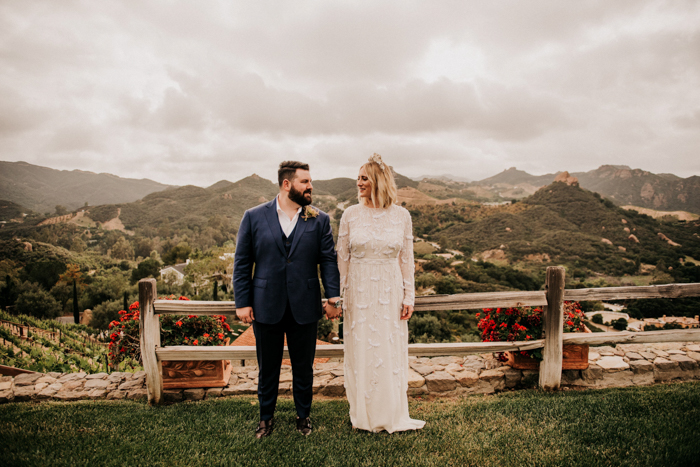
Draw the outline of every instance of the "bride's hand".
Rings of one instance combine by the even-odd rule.
[[[414,307],[410,305],[403,305],[403,307],[401,313],[401,320],[408,320],[412,316],[414,309]]]

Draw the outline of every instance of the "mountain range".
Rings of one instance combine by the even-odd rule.
[[[154,200],[182,196],[193,196],[196,205],[197,193],[225,193],[236,198],[269,198],[269,189],[276,190],[276,185],[255,175],[234,183],[224,180],[206,188],[192,186],[178,187],[163,184],[147,179],[130,179],[103,173],[57,170],[21,162],[0,161],[0,199],[9,207],[2,210],[4,220],[9,218],[3,214],[23,210],[30,210],[39,213],[52,213],[57,205],[63,205],[70,211],[85,205],[123,205],[141,200],[150,205]],[[683,178],[670,174],[655,174],[639,169],[616,165],[603,165],[597,169],[586,172],[576,172],[569,175],[577,178],[581,187],[598,193],[620,206],[633,206],[663,211],[686,211],[700,215],[700,176]],[[463,199],[480,202],[496,202],[523,198],[533,194],[541,187],[552,183],[561,172],[543,175],[533,175],[513,167],[486,179],[470,182],[452,179],[447,175],[430,178],[424,177],[419,181],[396,173],[397,186],[404,189],[405,199],[426,203]],[[330,195],[341,201],[354,198],[356,191],[354,178],[338,178],[330,180],[314,180],[315,194]],[[239,184],[250,177],[257,181],[249,194],[247,183]],[[223,203],[214,203],[206,212],[219,210]]]
[[[22,162],[0,161],[0,199],[15,203],[26,209],[40,213],[53,213],[57,205],[61,205],[71,211],[87,204],[92,205],[123,203],[136,201],[153,192],[165,190],[171,186],[146,179],[128,179],[105,173],[96,173],[79,170],[58,170]]]
[[[685,211],[700,214],[700,176],[682,178],[672,174],[656,174],[646,171],[618,165],[604,165],[592,171],[571,173],[570,176],[576,177],[581,187],[600,194],[610,199],[617,205],[630,205],[664,211]],[[538,187],[550,184],[560,173],[535,176],[514,168],[510,168],[492,177],[473,183],[479,186],[494,186],[503,190],[522,185]]]

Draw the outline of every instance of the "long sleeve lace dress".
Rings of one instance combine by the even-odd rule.
[[[400,320],[402,305],[414,305],[414,269],[411,214],[405,209],[395,205],[380,210],[357,204],[348,208],[341,218],[337,249],[342,291],[344,296],[344,320],[343,329],[345,349],[345,387],[350,406],[352,427],[375,432],[385,430],[389,432],[421,429],[426,422],[410,418],[408,410],[408,321]]]

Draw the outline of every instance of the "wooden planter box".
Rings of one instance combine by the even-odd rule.
[[[163,389],[198,388],[223,387],[227,386],[232,370],[232,366],[229,360],[220,360],[216,361],[162,361]]]
[[[563,355],[562,370],[577,369],[587,369],[589,365],[588,362],[589,344],[584,344],[580,345],[574,344],[567,344],[563,346]],[[527,370],[539,370],[540,364],[540,360],[535,359],[528,356],[524,356],[519,353],[506,352],[508,359],[507,363],[514,369]]]
[[[588,361],[589,349],[589,344],[564,344],[563,351],[562,370],[574,370],[587,369],[589,365]],[[540,364],[540,360],[521,355],[519,352],[506,352],[508,360],[506,363],[515,369],[526,370],[539,370]],[[592,332],[586,327],[584,332],[589,333]]]

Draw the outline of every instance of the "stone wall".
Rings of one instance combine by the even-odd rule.
[[[663,344],[637,344],[597,347],[591,347],[589,354],[589,368],[585,370],[565,370],[562,375],[562,387],[567,388],[601,388],[646,385],[674,380],[685,381],[700,379],[700,344],[667,343]],[[513,369],[488,354],[463,357],[410,358],[409,395],[416,396],[425,395],[451,397],[467,394],[489,394],[508,389],[537,387],[539,372]],[[87,399],[146,399],[145,372],[135,373],[118,372],[93,374],[75,373],[22,374],[15,377],[0,377],[0,402],[53,400],[68,401]],[[176,402],[226,396],[256,393],[258,372],[255,364],[234,367],[228,386],[220,388],[165,390],[164,395],[165,402]],[[337,360],[315,365],[313,393],[327,397],[341,397],[345,396],[343,361]],[[280,394],[291,394],[292,378],[291,367],[283,365],[280,381]]]

